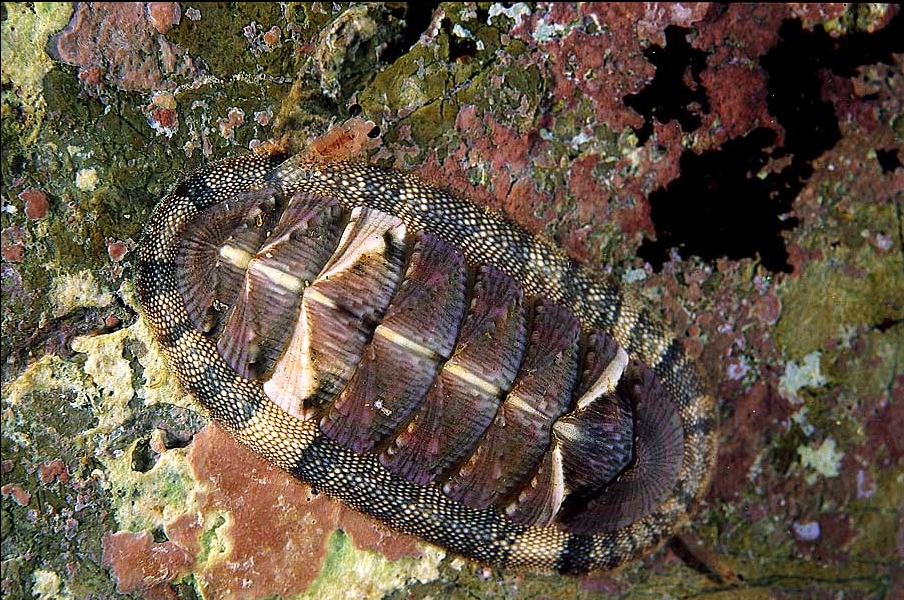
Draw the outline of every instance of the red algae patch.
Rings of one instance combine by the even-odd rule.
[[[4,260],[11,262],[22,262],[25,254],[24,237],[24,232],[21,227],[15,225],[2,230],[2,235],[0,235],[0,251]]]
[[[390,532],[367,518],[322,495],[315,495],[312,491],[236,442],[219,426],[211,424],[196,435],[189,460],[198,481],[211,483],[206,491],[199,492],[199,506],[202,516],[208,524],[219,516],[225,516],[225,524],[215,533],[223,545],[217,557],[207,548],[202,548],[202,554],[209,552],[208,564],[199,572],[199,582],[207,597],[255,598],[275,595],[285,597],[304,592],[319,574],[327,551],[327,539],[334,530],[341,527],[359,548],[377,551],[390,560],[420,555],[419,544],[414,538]],[[173,535],[179,534],[179,527],[171,527]]]
[[[32,188],[28,188],[19,194],[18,197],[25,201],[25,213],[28,219],[35,220],[46,217],[49,208],[49,204],[45,193],[39,190]]]
[[[38,469],[40,481],[44,484],[48,484],[58,480],[61,484],[69,481],[69,472],[64,462],[60,459],[54,459],[45,462],[39,465]]]
[[[128,248],[125,243],[117,241],[107,242],[107,249],[110,259],[114,262],[119,262],[128,252]]]
[[[245,115],[243,111],[235,106],[229,109],[226,119],[221,117],[218,121],[219,130],[224,139],[231,140],[235,140],[235,130],[243,125],[245,121]]]
[[[170,520],[163,529],[163,541],[155,541],[156,533],[121,531],[103,537],[103,564],[111,568],[121,593],[138,592],[146,598],[176,598],[173,584],[192,572],[199,592],[206,598],[252,599],[266,597],[290,597],[305,592],[320,575],[330,547],[329,538],[337,528],[343,530],[356,548],[374,551],[390,560],[421,556],[422,544],[414,538],[392,532],[373,521],[312,490],[242,446],[218,425],[212,423],[195,435],[188,457],[189,466],[199,486],[194,493],[193,509]],[[5,487],[4,494],[16,492]]]
[[[175,2],[149,2],[148,7],[149,20],[151,24],[157,32],[164,34],[168,32],[172,27],[179,24],[181,19],[181,12],[179,3]]]
[[[68,26],[56,36],[53,51],[61,61],[80,67],[79,78],[89,84],[111,83],[126,91],[156,90],[169,84],[165,79],[175,71],[191,71],[190,59],[185,56],[185,61],[168,61],[166,57],[184,56],[186,51],[160,36],[180,21],[179,6],[174,3],[153,3],[147,11],[141,3],[80,3]]]
[[[0,492],[4,496],[11,497],[15,502],[21,506],[28,506],[31,499],[31,494],[24,489],[18,483],[11,483],[4,485],[0,488]]]
[[[149,531],[135,532],[121,531],[103,537],[103,564],[111,567],[117,581],[117,590],[122,593],[143,592],[146,598],[176,598],[168,582],[179,577],[189,569],[195,561],[187,549],[171,541],[156,543]]]

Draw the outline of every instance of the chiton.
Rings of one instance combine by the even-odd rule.
[[[221,161],[188,176],[154,211],[139,247],[135,281],[138,298],[156,339],[185,388],[242,442],[296,477],[399,530],[417,535],[453,552],[493,566],[572,573],[617,566],[667,539],[705,489],[714,460],[715,409],[680,341],[620,288],[499,215],[410,175],[369,165],[260,153]]]

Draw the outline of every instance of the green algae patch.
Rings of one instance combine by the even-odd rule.
[[[192,493],[195,483],[186,459],[187,449],[171,449],[161,453],[153,467],[145,473],[133,469],[133,457],[140,441],[135,441],[124,451],[117,451],[113,455],[101,459],[105,466],[115,517],[120,529],[135,532],[160,528],[186,512],[190,512],[195,506]]]
[[[826,358],[831,359],[824,362],[826,379],[842,382],[848,401],[858,402],[865,398],[878,397],[888,393],[892,389],[895,376],[901,372],[902,353],[904,353],[904,321],[883,330],[871,329],[860,334],[856,350],[847,344],[826,353]]]
[[[385,138],[389,146],[403,136],[410,136],[410,148],[405,160],[410,164],[419,164],[432,151],[441,162],[449,151],[446,145],[458,146],[456,120],[463,105],[473,104],[483,112],[493,112],[505,125],[516,124],[529,128],[539,108],[540,101],[536,92],[544,87],[541,69],[524,59],[527,49],[523,42],[511,39],[503,48],[499,29],[481,22],[468,8],[456,9],[450,5],[438,28],[427,32],[410,50],[377,74],[372,81],[356,98],[368,115],[379,115],[389,109],[404,127],[387,130]],[[495,90],[491,96],[485,92],[489,89]]]
[[[818,388],[823,386],[828,382],[821,371],[820,353],[814,351],[805,356],[799,364],[792,361],[787,364],[785,371],[779,381],[779,391],[785,398],[794,402],[800,402],[799,391],[804,388]]]
[[[743,577],[743,587],[732,588],[730,598],[774,598],[777,593],[794,598],[835,597],[840,589],[854,597],[875,598],[887,597],[879,592],[888,583],[882,561],[863,560],[864,556],[851,547],[850,559],[829,569],[826,563],[807,555],[800,556],[801,546],[818,549],[822,544],[831,543],[828,539],[819,539],[810,546],[795,541],[788,529],[789,521],[785,515],[770,515],[752,520],[742,504],[718,503],[713,512],[718,524],[719,536],[724,549],[719,552],[730,562],[733,571]],[[823,538],[828,535],[828,521],[838,514],[830,509],[820,513],[816,520],[823,523]],[[883,522],[887,528],[898,516],[894,510],[893,520],[888,514]],[[703,595],[707,598],[729,598],[717,592]],[[668,594],[667,589],[663,595],[684,597],[680,594]],[[855,528],[863,521],[857,518]]]
[[[328,552],[318,577],[303,594],[296,596],[295,600],[340,600],[346,598],[378,599],[385,597],[387,593],[416,581],[425,582],[435,579],[438,575],[438,564],[445,555],[444,551],[431,546],[425,546],[422,558],[404,558],[392,561],[377,552],[358,549],[348,535],[340,529],[333,532],[328,539]]]
[[[840,16],[823,23],[824,30],[834,37],[859,33],[872,32],[881,27],[881,23],[885,21],[888,12],[891,8],[891,4],[879,3],[846,4],[847,8]]]
[[[3,103],[20,104],[29,122],[33,127],[33,133],[27,136],[26,145],[35,139],[43,120],[46,106],[43,95],[43,78],[55,65],[44,49],[50,36],[66,26],[73,13],[72,3],[37,2],[33,3],[9,3],[5,4],[7,18],[0,25],[0,35],[2,39],[2,64]],[[14,94],[17,100],[7,97]]]
[[[863,241],[863,232],[871,229],[869,224],[898,222],[893,204],[858,207],[855,223],[834,229],[824,235],[839,236],[846,241],[836,249],[826,248],[825,260],[809,262],[798,277],[785,279],[776,289],[784,310],[776,328],[776,337],[785,357],[797,361],[812,351],[824,349],[832,338],[843,338],[849,328],[863,325],[870,327],[889,321],[897,320],[904,311],[904,260],[899,245],[881,253]]]
[[[824,440],[819,446],[805,445],[797,448],[802,467],[810,470],[805,477],[806,482],[811,485],[815,483],[820,476],[828,478],[838,477],[841,460],[845,453],[838,450],[835,440],[830,437]]]
[[[855,556],[863,556],[866,560],[887,561],[894,561],[898,550],[898,538],[901,525],[899,512],[904,503],[904,472],[892,470],[879,470],[875,490],[866,498],[860,498],[852,502],[849,508],[854,517],[854,527],[861,532],[851,545],[851,553]]]
[[[210,72],[225,79],[244,73],[254,73],[261,71],[271,76],[281,76],[292,56],[293,43],[291,38],[283,43],[269,47],[261,42],[262,34],[273,27],[280,27],[283,35],[289,35],[287,24],[282,15],[282,7],[277,3],[197,3],[193,7],[198,13],[198,18],[189,18],[184,7],[181,22],[167,33],[167,38],[188,50],[189,55],[202,57]]]
[[[51,570],[38,569],[32,574],[33,586],[32,591],[34,596],[39,600],[68,600],[75,597],[63,586],[60,576]]]
[[[796,279],[789,279],[778,287],[778,294],[782,301],[783,315],[777,326],[777,337],[784,348],[786,356],[801,357],[813,351],[824,347],[831,338],[841,336],[844,326],[863,324],[878,324],[887,319],[899,318],[902,308],[901,303],[904,296],[904,279],[900,278],[901,265],[891,261],[879,261],[862,276],[847,276],[831,260],[810,264],[802,276]]]
[[[209,566],[223,560],[228,556],[229,542],[229,535],[224,533],[224,526],[228,524],[228,515],[216,512],[208,512],[204,518],[204,527],[199,537],[200,548],[197,559],[199,565]]]
[[[4,442],[9,441],[14,447],[8,448],[4,443],[4,458],[15,451],[29,449],[36,461],[40,455],[51,456],[65,455],[67,448],[82,450],[86,447],[90,450],[92,446],[86,433],[93,430],[97,423],[93,410],[100,393],[96,384],[79,366],[75,361],[67,361],[55,355],[45,355],[26,369],[14,380],[4,385],[3,403],[14,409],[3,413],[3,426]]]

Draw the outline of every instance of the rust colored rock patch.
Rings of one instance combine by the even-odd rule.
[[[118,591],[124,593],[143,592],[147,599],[159,599],[177,598],[168,582],[183,575],[194,563],[194,558],[188,549],[172,541],[156,543],[150,532],[144,531],[138,533],[121,531],[104,537],[103,563],[111,567],[116,578]]]
[[[35,220],[44,218],[47,214],[49,206],[45,192],[32,188],[28,188],[19,194],[18,197],[25,201],[25,214],[29,220]]]
[[[198,481],[210,481],[207,492],[200,492],[200,510],[203,515],[228,514],[222,535],[227,545],[223,555],[210,563],[201,575],[202,586],[210,597],[256,598],[270,595],[289,596],[303,592],[319,574],[326,551],[326,541],[332,531],[340,527],[348,533],[358,547],[378,551],[392,559],[419,554],[417,542],[413,538],[391,533],[368,519],[321,495],[317,495],[233,440],[222,428],[212,423],[195,437],[190,462]]]
[[[327,539],[339,527],[348,534],[358,548],[377,551],[390,560],[420,555],[419,544],[414,538],[391,532],[369,519],[310,489],[240,445],[218,425],[211,424],[195,436],[188,462],[200,486],[195,493],[197,511],[182,514],[165,525],[166,541],[156,542],[150,532],[119,531],[104,538],[104,564],[110,567],[117,581],[117,589],[124,593],[139,592],[147,598],[176,598],[173,585],[191,570],[196,573],[198,586],[207,598],[232,598],[290,597],[304,592],[319,575],[327,552]]]
[[[183,49],[167,40],[162,34],[178,23],[181,17],[179,7],[173,3],[152,3],[149,10],[141,3],[84,3],[79,5],[68,26],[55,39],[55,45],[51,49],[61,61],[80,67],[79,77],[85,82],[91,84],[111,83],[127,91],[153,90],[169,86],[168,77],[177,72],[188,72],[192,70],[191,62]],[[186,59],[177,65],[176,56]]]

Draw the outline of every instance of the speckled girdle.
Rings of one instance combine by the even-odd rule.
[[[135,278],[138,297],[151,329],[183,386],[243,443],[303,481],[398,530],[414,534],[458,554],[500,567],[572,573],[617,566],[665,540],[686,518],[688,510],[704,493],[714,463],[716,423],[714,401],[702,387],[694,364],[685,356],[682,344],[651,313],[609,281],[579,265],[558,250],[494,213],[403,173],[367,165],[258,153],[221,161],[190,175],[158,206],[147,225],[139,251]],[[558,410],[541,429],[550,441],[524,440],[541,446],[549,462],[556,431],[574,430],[579,444],[552,457],[561,466],[563,453],[593,446],[586,421],[596,407],[596,397],[577,405],[579,393],[587,394],[616,360],[615,340],[631,361],[621,365],[610,388],[615,388],[623,371],[633,377],[629,390],[610,389],[599,397],[621,396],[630,411],[646,404],[653,423],[668,423],[672,413],[680,433],[677,442],[659,441],[672,466],[650,465],[645,442],[659,434],[634,431],[634,452],[610,484],[583,489],[573,478],[552,486],[565,498],[535,498],[511,483],[488,501],[449,485],[467,457],[457,459],[439,474],[402,476],[386,452],[400,432],[394,429],[379,438],[349,430],[345,420],[331,426],[328,419],[341,388],[314,402],[313,396],[285,397],[293,379],[277,375],[286,343],[249,350],[220,330],[218,340],[204,320],[206,311],[219,300],[202,270],[216,270],[215,264],[186,263],[206,255],[205,244],[230,240],[230,228],[263,228],[260,238],[266,239],[282,211],[302,203],[341,215],[345,224],[355,209],[391,219],[403,229],[401,273],[415,239],[435,240],[446,259],[460,253],[471,272],[470,294],[481,268],[500,272],[493,285],[512,280],[534,309],[533,325],[541,327],[537,305],[561,311],[556,322],[575,317],[576,336],[613,347],[590,381],[572,382]],[[610,488],[629,505],[644,506],[645,485],[658,495],[643,514],[611,515],[613,508],[598,498]],[[657,469],[676,471],[663,492],[638,478]],[[213,248],[212,258],[243,252],[234,246]],[[267,324],[273,330],[298,328],[298,324],[273,321]],[[263,374],[242,366],[268,359]],[[358,327],[370,335],[386,313],[385,307],[372,325]],[[588,354],[586,343],[574,341],[572,354]],[[643,409],[627,420],[643,427]],[[219,327],[250,331],[234,322]],[[392,333],[398,344],[410,346],[410,341]],[[510,509],[523,500],[532,509]],[[300,288],[312,287],[306,274]],[[501,402],[512,384],[499,391]],[[231,259],[246,266],[248,259]]]

